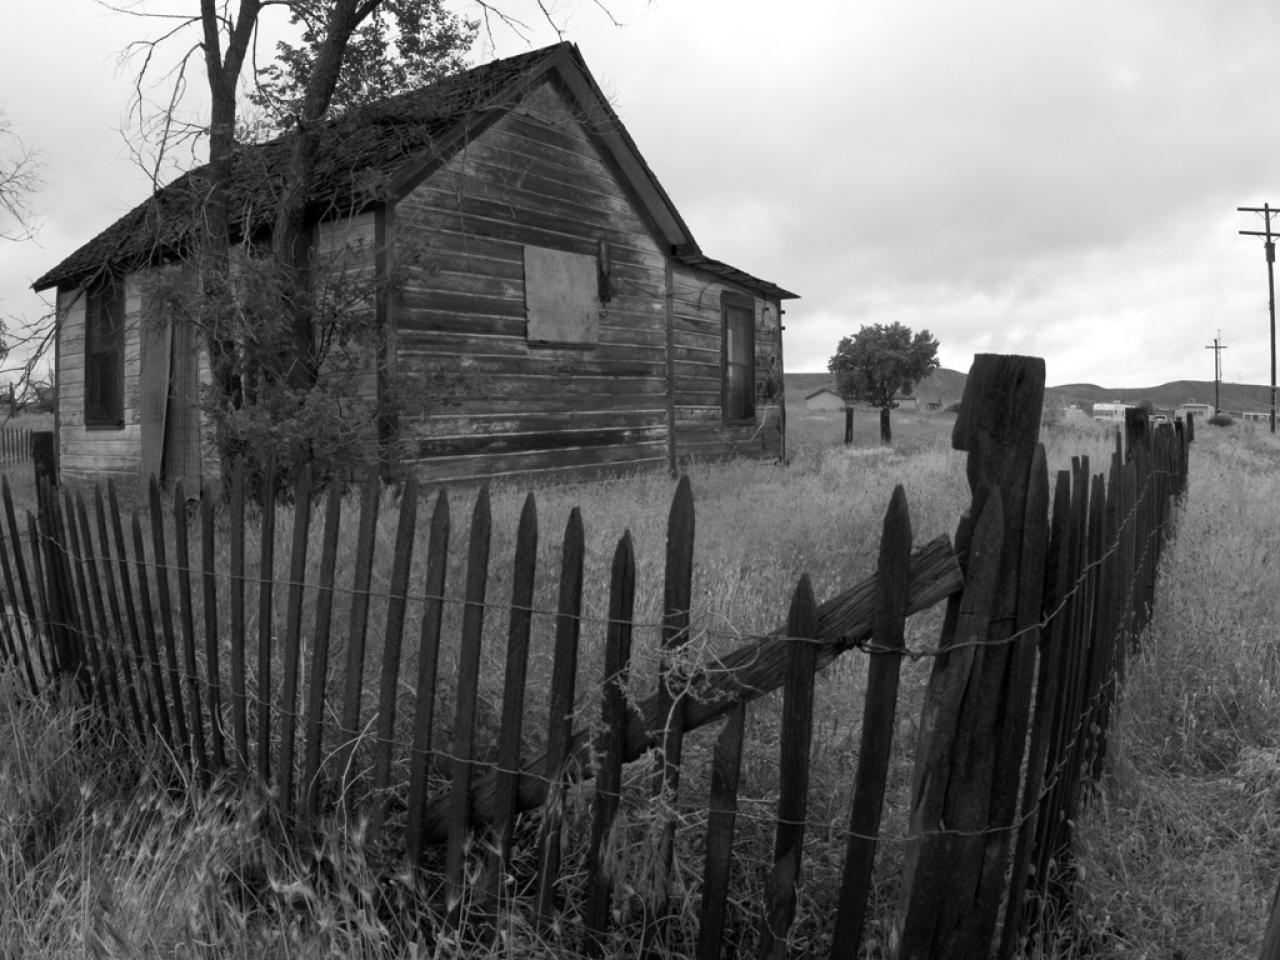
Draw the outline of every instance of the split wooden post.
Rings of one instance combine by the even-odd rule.
[[[1017,779],[1025,738],[1008,735],[1008,723],[1024,730],[1031,677],[1028,658],[1013,654],[1026,640],[1016,637],[1020,592],[1019,583],[1032,463],[1035,456],[1044,389],[1044,362],[1037,358],[979,354],[971,369],[953,436],[953,447],[968,452],[967,473],[974,500],[969,514],[974,521],[965,591],[946,626],[955,626],[940,639],[945,652],[935,663],[922,716],[910,829],[900,912],[903,957],[961,958],[988,954],[994,934],[1012,828],[1012,792],[1005,780]]]

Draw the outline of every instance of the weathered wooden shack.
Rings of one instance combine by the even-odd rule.
[[[396,450],[428,480],[477,479],[529,473],[571,475],[734,455],[772,459],[784,453],[782,302],[795,294],[705,255],[599,88],[574,44],[564,43],[485,65],[336,119],[324,130],[323,158],[311,204],[316,244],[347,251],[349,263],[384,280],[374,304],[386,351],[369,365],[368,389],[376,398],[416,396],[393,424]],[[200,441],[199,381],[207,366],[201,338],[188,322],[143,323],[149,276],[180,267],[197,234],[200,169],[165,187],[36,281],[36,290],[57,289],[58,435],[64,476],[136,475],[191,476],[217,469]],[[273,178],[284,158],[281,140],[239,150],[232,198],[232,241],[261,241],[270,224]]]

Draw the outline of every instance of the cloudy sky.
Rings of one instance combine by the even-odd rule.
[[[928,329],[940,340],[943,366],[966,371],[977,351],[1044,356],[1050,385],[1083,381],[1124,388],[1213,377],[1213,353],[1205,349],[1221,331],[1225,380],[1263,384],[1270,380],[1266,271],[1261,239],[1238,236],[1239,229],[1261,229],[1262,218],[1235,210],[1280,200],[1280,8],[1260,0],[964,0],[601,0],[624,26],[613,25],[593,0],[560,0],[557,14],[706,253],[801,294],[787,309],[786,366],[791,371],[822,371],[838,340],[865,324],[896,322]],[[34,319],[47,309],[28,284],[147,195],[149,182],[131,150],[127,111],[134,69],[118,62],[126,43],[159,28],[84,0],[6,1],[0,24],[0,108],[24,142],[43,153],[45,188],[31,200],[40,232],[35,242],[0,244],[0,317]],[[475,63],[557,41],[532,0],[509,0],[507,7],[530,24],[525,39],[497,26],[475,50]],[[154,0],[151,9],[196,9],[196,0]]]

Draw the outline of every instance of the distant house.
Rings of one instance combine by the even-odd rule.
[[[848,405],[842,396],[831,388],[823,387],[806,395],[805,400],[806,409],[814,411],[833,411],[843,409]]]
[[[1174,410],[1175,416],[1179,419],[1185,419],[1188,413],[1193,414],[1195,419],[1199,421],[1203,421],[1212,417],[1215,412],[1214,405],[1189,401],[1182,404]]]
[[[728,455],[774,458],[783,450],[781,303],[796,294],[704,254],[572,44],[563,43],[471,69],[427,88],[355,110],[325,125],[310,224],[316,250],[348,250],[352,275],[374,278],[380,292],[372,309],[387,346],[368,362],[366,398],[423,397],[444,377],[455,383],[447,404],[389,417],[378,440],[431,480],[479,479],[534,472],[562,476]],[[121,474],[195,477],[216,469],[201,441],[199,383],[208,376],[208,358],[192,326],[150,302],[148,278],[163,270],[195,271],[185,260],[197,241],[206,172],[201,167],[168,185],[38,279],[35,290],[56,289],[57,433],[62,474],[71,478]],[[233,243],[269,241],[275,190],[287,159],[286,140],[239,149],[230,199]],[[673,89],[691,103],[697,94]]]

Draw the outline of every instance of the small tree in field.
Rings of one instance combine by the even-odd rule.
[[[838,389],[846,399],[862,400],[881,408],[881,438],[885,443],[891,441],[890,412],[895,394],[910,392],[919,382],[940,365],[937,358],[938,342],[926,329],[915,333],[901,323],[863,325],[858,333],[841,339],[836,352],[829,360],[828,369],[837,376]]]

